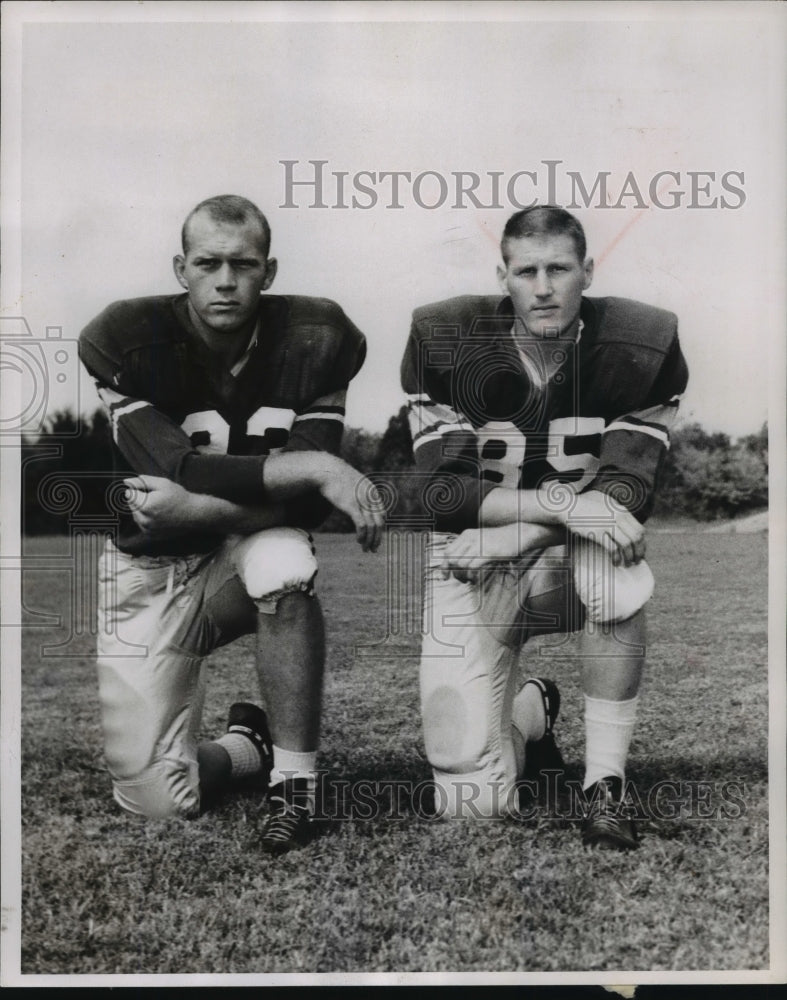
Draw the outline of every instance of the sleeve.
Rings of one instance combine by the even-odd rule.
[[[344,426],[346,389],[330,392],[316,399],[295,417],[285,451],[323,451],[336,455],[340,455]],[[289,525],[307,528],[315,528],[324,521],[330,512],[332,506],[318,491],[312,491],[289,502],[287,521]]]
[[[476,435],[473,426],[451,405],[450,392],[439,370],[429,367],[416,321],[414,321],[401,368],[402,387],[406,395],[416,471],[421,481],[421,504],[434,519],[434,526],[437,531],[456,532],[477,526],[479,509],[485,497],[495,484],[482,480]]]
[[[334,327],[331,341],[333,348],[330,356],[316,359],[320,370],[315,375],[315,381],[320,387],[315,390],[318,394],[296,414],[284,451],[321,451],[340,456],[344,428],[346,400],[349,384],[362,367],[366,357],[366,339],[340,309],[341,328]],[[316,490],[306,494],[288,503],[288,523],[294,526],[313,528],[319,526],[331,512],[331,504]]]
[[[176,423],[159,410],[129,383],[124,373],[123,358],[104,328],[100,317],[83,331],[79,343],[80,358],[88,373],[94,378],[100,400],[107,411],[113,440],[125,460],[136,473],[169,478],[193,493],[207,493],[238,504],[259,504],[264,501],[263,478],[264,456],[241,456],[201,454],[194,449],[188,436]]]
[[[688,381],[688,370],[676,336],[671,347],[664,359],[641,409],[632,410],[615,418],[607,424],[602,436],[599,467],[596,477],[586,488],[600,490],[613,496],[622,503],[643,523],[650,515],[653,508],[660,470],[670,445],[670,432],[677,418],[679,403]]]

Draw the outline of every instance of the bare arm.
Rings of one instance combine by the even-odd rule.
[[[514,490],[497,487],[486,496],[479,511],[479,522],[482,526],[495,527],[523,522],[549,527],[560,527],[579,537],[595,542],[609,552],[615,565],[631,565],[640,562],[645,553],[644,527],[626,508],[609,495],[597,490],[576,494],[569,487],[556,484],[537,490]]]
[[[494,527],[514,524],[519,522],[555,526],[560,526],[561,522],[558,514],[554,512],[537,491],[496,487],[487,494],[480,507],[478,521],[481,526]]]
[[[206,531],[227,534],[248,534],[285,523],[285,508],[283,504],[271,504],[256,506],[240,505],[209,494],[190,492],[180,485],[166,478],[149,476],[139,476],[124,480],[128,493],[128,500],[135,522],[150,537],[166,538],[197,531]]]
[[[240,505],[209,494],[191,492],[175,482],[162,477],[140,476],[126,480],[133,517],[138,526],[152,537],[169,537],[198,530],[245,534],[286,523],[287,502],[308,489],[316,489],[332,504],[350,516],[355,524],[357,540],[364,550],[376,551],[380,544],[384,521],[384,510],[374,485],[344,461],[330,454],[315,452],[283,453],[269,456],[264,466],[261,494],[266,500],[258,505]]]
[[[563,544],[565,540],[565,528],[521,522],[511,524],[477,529],[467,529],[446,545],[440,569],[444,578],[453,575],[462,582],[474,579],[480,570],[493,564],[515,559],[529,551]]]

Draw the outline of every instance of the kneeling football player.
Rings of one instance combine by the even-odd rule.
[[[310,532],[333,505],[351,517],[363,550],[377,549],[384,520],[373,487],[339,457],[346,389],[364,361],[365,339],[337,305],[325,299],[265,295],[276,274],[267,219],[251,201],[235,196],[219,196],[199,204],[187,217],[174,269],[184,294],[115,302],[80,334],[80,357],[95,381],[109,417],[117,471],[126,479],[132,509],[120,515],[116,539],[108,542],[100,562],[98,678],[106,756],[116,801],[126,810],[149,817],[196,816],[216,793],[235,781],[255,777],[269,789],[270,813],[262,838],[262,849],[277,854],[304,840],[314,808],[324,660],[324,619],[313,587],[317,568]],[[230,707],[227,732],[218,741],[197,743],[204,693],[203,660],[213,649],[256,631],[256,667],[266,710],[244,701]]]
[[[637,847],[638,837],[625,792],[627,754],[634,727],[645,652],[645,607],[653,592],[653,577],[645,559],[644,523],[652,508],[657,477],[687,377],[674,314],[624,298],[585,298],[594,273],[580,222],[563,209],[540,205],[514,214],[505,225],[498,274],[505,297],[464,296],[416,309],[402,368],[417,468],[437,486],[427,565],[421,667],[421,705],[426,751],[435,777],[438,807],[445,816],[502,816],[516,812],[516,782],[542,768],[562,765],[551,733],[559,702],[556,685],[537,677],[518,687],[518,662],[527,640],[544,634],[578,632],[585,712],[584,843],[623,848]]]

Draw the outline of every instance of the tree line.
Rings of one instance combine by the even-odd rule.
[[[77,524],[96,526],[112,523],[106,512],[120,492],[113,474],[108,420],[101,409],[91,416],[77,418],[69,409],[50,416],[39,438],[22,441],[22,529],[28,535],[67,532]],[[733,517],[764,509],[768,502],[768,439],[767,424],[759,432],[733,440],[726,433],[710,433],[694,422],[676,429],[661,472],[655,515],[711,520]],[[347,427],[341,453],[348,462],[378,483],[387,503],[390,518],[403,525],[424,523],[424,480],[415,472],[406,406],[391,417],[383,434]],[[350,531],[350,520],[335,510],[320,529],[324,531]]]

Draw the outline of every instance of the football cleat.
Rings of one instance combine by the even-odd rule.
[[[262,849],[267,853],[276,855],[284,853],[295,847],[302,846],[307,842],[311,825],[311,817],[309,783],[306,779],[290,779],[279,783],[271,788],[269,792],[270,812],[263,829],[261,843]]]
[[[254,782],[261,781],[267,787],[273,763],[273,747],[268,725],[266,713],[259,707],[251,703],[242,702],[233,704],[229,709],[228,718],[227,732],[240,734],[247,737],[253,744],[259,753],[263,774],[254,776]]]
[[[560,707],[560,695],[556,684],[550,680],[541,678],[530,678],[524,683],[536,685],[541,695],[544,709],[545,723],[545,733],[539,740],[529,741],[525,748],[525,763],[522,777],[526,780],[539,781],[543,771],[563,771],[565,767],[562,755],[555,741],[553,729]]]
[[[623,795],[622,780],[617,777],[605,777],[584,790],[585,802],[584,817],[582,823],[582,841],[584,845],[602,848],[627,850],[639,847],[639,840],[634,821],[634,808],[628,797]]]

